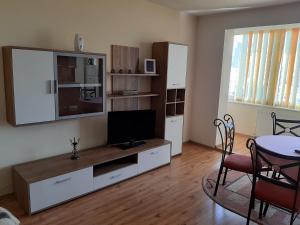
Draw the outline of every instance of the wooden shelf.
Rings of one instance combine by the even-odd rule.
[[[159,96],[158,94],[146,92],[142,92],[138,94],[129,95],[113,94],[108,94],[107,97],[111,99],[117,99],[132,98],[148,97],[152,97]]]
[[[126,156],[126,157],[110,161],[107,162],[102,164],[95,165],[93,168],[93,176],[96,177],[103,174],[113,171],[123,168],[133,165],[137,165],[138,162],[137,161],[138,156],[137,154],[133,154],[133,155]]]
[[[94,168],[93,175],[95,177],[96,177],[103,174],[113,171],[123,168],[133,165],[138,164],[136,163],[131,163],[127,162],[129,163],[122,163],[116,164],[118,163],[105,165],[104,166],[96,168]]]
[[[175,114],[173,115],[167,115],[166,118],[170,118],[178,116],[183,116],[185,114]]]
[[[101,84],[91,84],[75,83],[65,83],[61,84],[58,84],[58,88],[69,88],[80,87],[84,88],[87,87],[85,88],[92,87],[100,87],[103,85]]]
[[[129,73],[131,74],[125,73],[108,73],[110,72],[106,73],[111,76],[128,76],[143,77],[156,77],[160,75],[158,74],[146,74],[140,73],[142,74],[134,73]]]
[[[184,103],[184,101],[177,101],[175,102],[166,102],[167,106],[169,104],[181,103]]]

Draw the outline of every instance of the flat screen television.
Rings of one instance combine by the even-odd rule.
[[[134,111],[124,111],[108,112],[108,144],[117,144],[137,141],[151,139],[155,137],[155,123],[156,115],[154,110],[136,110]]]

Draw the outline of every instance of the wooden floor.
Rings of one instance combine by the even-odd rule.
[[[211,171],[218,168],[220,157],[220,153],[214,150],[192,143],[186,143],[184,146],[183,154],[173,159],[171,165],[166,166],[96,192],[30,217],[26,216],[20,208],[12,195],[4,197],[0,199],[0,206],[5,207],[12,211],[21,221],[23,225],[31,224],[36,225],[107,225],[200,225],[226,224],[230,225],[241,224],[245,224],[245,219],[217,205],[203,192],[201,184],[202,178]],[[246,152],[245,147],[246,137],[238,136],[236,142],[239,152]]]

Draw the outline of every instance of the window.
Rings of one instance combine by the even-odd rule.
[[[252,31],[235,35],[234,38],[230,76],[229,99],[233,101],[282,107],[300,110],[300,39],[299,28],[293,28],[291,29],[278,29],[270,30]]]

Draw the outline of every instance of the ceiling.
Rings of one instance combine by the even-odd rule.
[[[264,7],[268,6],[285,4],[295,2],[300,2],[300,0],[149,0],[151,1],[168,7],[198,15],[205,15],[218,13],[222,12],[238,10],[252,8]]]

